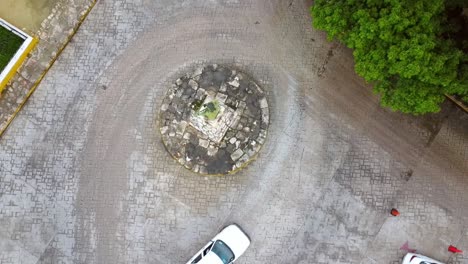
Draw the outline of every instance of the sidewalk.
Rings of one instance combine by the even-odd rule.
[[[84,19],[95,3],[95,0],[65,0],[59,2],[52,10],[51,14],[42,22],[41,29],[37,32],[27,32],[30,34],[39,38],[39,43],[28,57],[0,96],[0,137],[6,129],[34,91],[52,65],[78,29]]]

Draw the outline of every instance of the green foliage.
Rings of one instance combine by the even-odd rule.
[[[24,40],[8,30],[1,26],[0,27],[0,72],[4,69],[14,55],[22,44]]]
[[[214,120],[217,116],[220,110],[219,102],[215,100],[213,101],[212,101],[202,105],[202,106],[197,112],[197,114],[202,116],[209,120]]]
[[[468,56],[460,49],[460,45],[446,36],[451,28],[445,15],[446,7],[443,0],[427,0],[423,1],[405,0],[316,0],[311,10],[314,27],[327,31],[329,40],[337,39],[353,50],[353,54],[355,58],[355,71],[367,81],[375,84],[374,89],[381,97],[382,105],[389,107],[394,110],[406,113],[419,114],[440,111],[440,105],[444,100],[444,94],[468,96]]]
[[[468,7],[468,1],[464,0],[446,0],[446,5],[451,7],[455,6],[456,7],[466,7],[464,8]]]

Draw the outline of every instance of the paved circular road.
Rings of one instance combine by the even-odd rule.
[[[404,253],[399,248],[407,241],[421,252],[449,262],[446,243],[468,246],[466,225],[468,197],[467,166],[466,116],[448,105],[442,114],[418,118],[407,117],[381,109],[369,87],[354,74],[351,53],[337,44],[327,42],[324,34],[313,30],[308,13],[309,1],[164,1],[100,1],[19,116],[0,141],[1,239],[0,263],[183,263],[223,227],[231,223],[238,223],[252,238],[252,245],[237,263],[397,263]],[[231,65],[252,75],[267,95],[270,111],[269,135],[256,160],[239,173],[222,177],[204,177],[184,169],[166,152],[158,132],[158,114],[167,87],[184,73],[211,63]],[[399,218],[389,218],[388,209],[395,206],[403,213]],[[450,263],[468,263],[460,255]]]

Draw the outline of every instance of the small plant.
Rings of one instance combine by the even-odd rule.
[[[195,110],[193,111],[198,112],[202,106],[203,104],[203,100],[196,100],[192,102],[190,106],[192,110]]]
[[[204,104],[203,104],[197,112],[197,115],[203,116],[205,118],[209,120],[214,120],[217,116],[219,113],[220,109],[219,102],[215,100]]]

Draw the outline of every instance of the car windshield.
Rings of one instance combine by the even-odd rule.
[[[217,255],[222,261],[225,264],[227,264],[234,260],[234,255],[230,248],[223,242],[221,240],[217,240],[214,244],[211,251]]]

